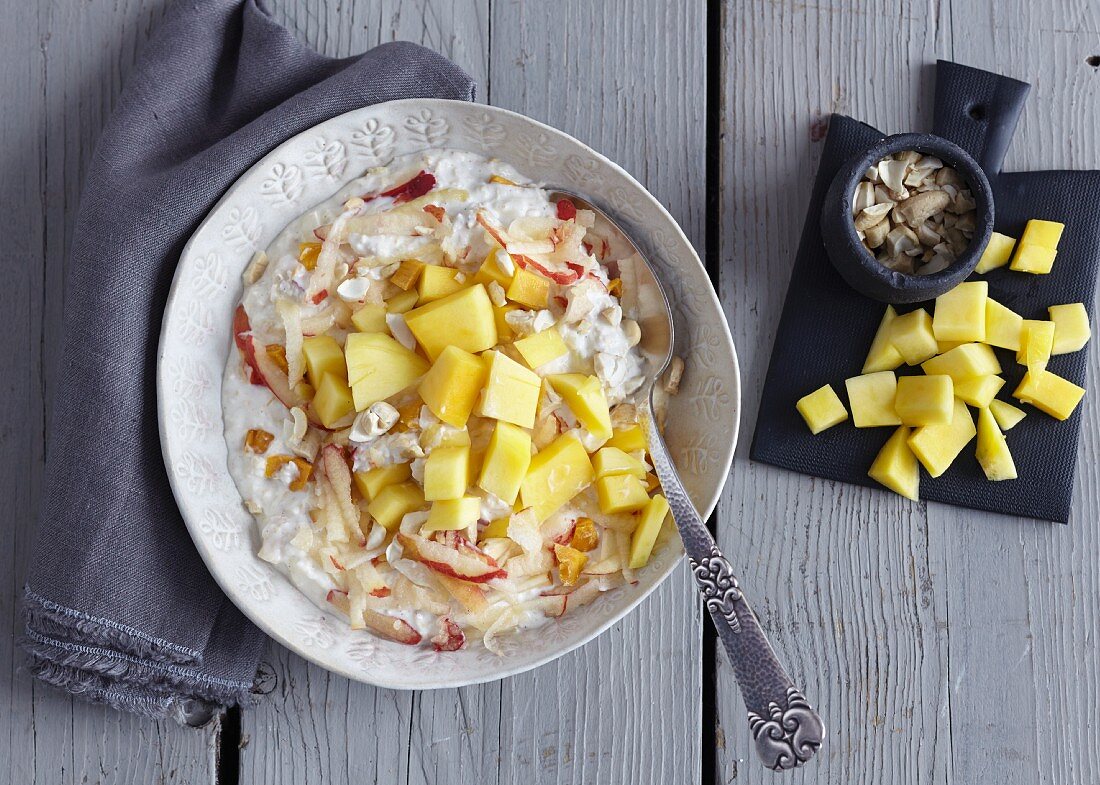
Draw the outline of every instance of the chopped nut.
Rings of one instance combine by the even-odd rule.
[[[896,160],[886,160],[880,163],[878,168],[883,183],[889,190],[895,194],[899,194],[906,190],[903,181],[908,165],[906,161],[901,161]]]
[[[613,326],[617,326],[621,323],[623,315],[621,306],[613,305],[601,311],[600,316],[606,321]]]
[[[623,319],[621,323],[621,327],[630,347],[636,346],[640,342],[641,336],[641,332],[640,327],[637,322],[631,319]]]
[[[873,249],[881,246],[884,242],[891,227],[888,221],[882,221],[874,226],[868,228],[865,233],[865,239],[868,247]]]
[[[893,207],[892,201],[873,205],[863,210],[855,219],[854,224],[856,230],[861,230],[865,231],[883,220]]]
[[[880,178],[878,170],[878,164],[868,167],[863,176],[863,179],[875,184],[880,183]]]
[[[889,232],[886,239],[887,248],[890,256],[895,257],[901,255],[906,251],[918,246],[918,240],[916,234],[908,227],[900,224]]]
[[[264,251],[257,251],[252,257],[249,263],[242,274],[242,280],[247,285],[252,284],[259,280],[267,268],[269,261],[268,257]]]
[[[504,307],[507,303],[506,294],[504,288],[496,281],[489,281],[487,288],[488,294],[491,301],[496,307]]]
[[[853,198],[852,215],[857,216],[866,209],[875,204],[875,189],[873,183],[866,181],[862,181],[857,187]]]
[[[301,444],[308,430],[308,420],[304,411],[299,407],[294,406],[290,410],[290,414],[292,418],[292,423],[291,432],[288,437],[288,443],[291,447]]]
[[[664,388],[667,393],[674,395],[678,393],[681,380],[684,369],[684,362],[682,358],[678,356],[673,356],[664,383]]]
[[[244,504],[247,511],[254,515],[262,514],[263,510],[260,504],[250,499],[245,499]]]
[[[912,227],[920,226],[931,216],[944,210],[951,201],[947,194],[942,191],[927,191],[927,192],[915,194],[897,205],[896,211],[903,221]]]

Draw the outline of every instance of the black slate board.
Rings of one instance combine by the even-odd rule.
[[[819,206],[833,176],[846,159],[885,135],[847,116],[832,116],[764,386],[750,458],[822,478],[879,488],[866,471],[893,428],[856,429],[848,422],[812,436],[794,407],[797,399],[829,382],[847,404],[844,379],[858,374],[886,305],[866,298],[849,288],[832,266],[823,247],[818,224]],[[997,231],[1018,238],[1028,218],[1056,220],[1066,224],[1053,271],[1048,276],[1014,273],[1005,268],[972,279],[989,281],[990,295],[1027,318],[1047,318],[1046,306],[1083,301],[1091,317],[1100,257],[1100,172],[1055,171],[1000,174],[1000,166],[1027,93],[1026,83],[941,60],[938,64],[933,132],[962,146],[982,165],[994,188]],[[1091,392],[1068,420],[1062,423],[1010,397],[1023,373],[1012,352],[997,350],[1007,381],[998,396],[1028,411],[1028,417],[1007,434],[1020,479],[993,483],[986,480],[974,456],[973,441],[943,476],[932,480],[922,469],[920,497],[965,507],[1065,523],[1070,512],[1082,409],[1090,403]],[[1048,369],[1084,387],[1088,347],[1077,353],[1052,357]]]

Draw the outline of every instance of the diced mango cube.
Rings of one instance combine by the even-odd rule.
[[[956,398],[954,402],[954,410],[951,424],[926,426],[915,429],[909,437],[908,442],[910,448],[932,477],[938,477],[946,471],[963,449],[977,435],[972,417],[965,403]]]
[[[874,337],[863,366],[861,373],[866,374],[887,370],[894,370],[904,362],[903,357],[891,342],[891,326],[897,315],[893,306],[888,305]]]
[[[986,304],[986,336],[983,342],[989,345],[1016,351],[1020,349],[1023,320],[1021,316],[992,298],[988,298]]]
[[[483,528],[479,534],[479,540],[484,540],[496,538],[506,538],[510,519],[509,515],[492,521]]]
[[[418,298],[418,305],[436,301],[446,296],[461,290],[466,287],[464,274],[453,268],[436,265],[425,265],[420,274],[417,284]]]
[[[402,314],[406,313],[416,306],[419,298],[419,293],[413,289],[408,291],[400,292],[389,298],[386,302],[386,308],[389,313],[398,314]]]
[[[642,512],[639,522],[632,535],[629,556],[629,568],[634,569],[639,569],[647,564],[651,556],[653,547],[657,537],[670,511],[670,506],[663,495],[658,494],[651,498]]]
[[[364,472],[354,472],[353,478],[361,496],[369,501],[373,500],[384,487],[402,482],[411,478],[411,468],[409,463],[401,463],[380,467]]]
[[[1016,250],[1010,269],[1014,271],[1036,274],[1048,274],[1052,269],[1057,253],[1057,249],[1049,248],[1025,243],[1021,241]]]
[[[343,381],[347,382],[347,370],[344,357],[344,352],[339,343],[330,335],[305,336],[302,345],[302,349],[307,379],[314,388],[318,388],[325,372],[333,374]]]
[[[1051,355],[1055,332],[1055,323],[1051,321],[1024,320],[1021,333],[1021,346],[1017,353],[1017,361],[1031,369],[1035,368],[1044,369]]]
[[[531,449],[531,438],[528,432],[510,423],[498,421],[490,438],[477,483],[480,488],[510,504],[514,503],[527,472],[532,458]]]
[[[938,348],[933,329],[933,320],[923,308],[895,317],[890,327],[890,342],[908,365],[916,365],[937,354]]]
[[[386,320],[386,306],[382,303],[369,303],[364,305],[351,316],[352,323],[359,332],[376,332],[383,333],[388,332],[388,326]]]
[[[1017,479],[1017,471],[1005,438],[988,408],[980,408],[978,415],[976,457],[988,480],[997,481]]]
[[[431,451],[425,461],[423,486],[425,500],[432,501],[458,499],[464,495],[469,481],[470,448],[466,446],[459,447],[438,447]]]
[[[1013,394],[1017,399],[1030,404],[1058,420],[1065,420],[1073,413],[1085,393],[1085,389],[1049,371],[1030,368]]]
[[[420,382],[418,393],[431,412],[444,423],[460,428],[465,426],[485,383],[487,372],[486,364],[481,358],[455,346],[448,346],[443,350]]]
[[[1052,354],[1057,355],[1075,352],[1083,348],[1091,337],[1091,330],[1088,314],[1083,303],[1074,303],[1070,304],[1050,306],[1048,312],[1051,320],[1055,325],[1055,331]]]
[[[954,386],[954,395],[970,405],[980,408],[984,408],[990,405],[1005,382],[1002,377],[994,375],[987,375],[983,376],[973,377],[957,382]]]
[[[924,426],[950,423],[953,412],[953,385],[951,377],[944,375],[933,375],[929,376],[905,376],[898,378],[894,408],[902,423],[907,426]]]
[[[606,442],[605,446],[610,447],[614,447],[628,453],[648,449],[647,441],[645,431],[640,424],[634,424],[623,430],[615,431],[610,439]]]
[[[543,309],[547,307],[549,296],[549,280],[525,268],[518,268],[506,290],[506,295],[509,300],[532,309]]]
[[[897,384],[897,379],[891,370],[849,378],[845,382],[854,425],[858,428],[862,428],[895,425],[900,425],[901,421],[896,412],[894,406]]]
[[[638,477],[628,474],[618,474],[604,477],[596,480],[598,501],[602,512],[609,514],[632,512],[643,508],[649,502],[649,497],[643,482]]]
[[[975,269],[976,273],[983,274],[1006,265],[1010,260],[1013,248],[1016,242],[1014,238],[995,232],[993,232],[987,245]]]
[[[848,419],[848,414],[841,400],[830,385],[827,384],[798,400],[796,404],[796,408],[813,434],[817,434]]]
[[[508,422],[527,428],[533,427],[541,388],[541,378],[535,373],[498,351],[487,351],[482,356],[487,368],[487,380],[476,409],[478,415]]]
[[[1064,224],[1058,222],[1036,219],[1032,219],[1027,222],[1023,235],[1020,239],[1021,244],[1029,244],[1051,249],[1057,249],[1064,229]]]
[[[351,383],[355,409],[360,412],[374,403],[400,392],[415,383],[428,369],[428,363],[416,353],[407,349],[390,336],[380,333],[352,333],[347,336],[345,347],[348,378]]]
[[[449,295],[411,310],[405,316],[406,324],[430,359],[435,360],[447,345],[454,345],[472,353],[477,353],[495,346],[497,342],[496,325],[492,305],[484,286],[479,284],[464,288]]]
[[[932,327],[935,338],[939,341],[984,341],[986,333],[986,306],[988,294],[988,283],[983,281],[961,283],[951,290],[936,298]]]
[[[917,460],[908,444],[910,429],[903,425],[896,430],[878,453],[868,472],[870,477],[886,487],[907,498],[914,500],[919,500],[919,468]]]
[[[488,253],[475,276],[473,282],[487,285],[491,282],[496,282],[506,291],[512,280],[515,266],[507,252],[497,246]],[[498,254],[503,254],[505,260],[503,264],[499,261]]]
[[[414,481],[408,481],[395,484],[388,485],[380,489],[374,498],[367,506],[367,511],[378,523],[392,533],[396,530],[402,518],[408,513],[424,509],[426,503],[421,488]]]
[[[959,341],[937,341],[937,354],[943,354],[967,342]]]
[[[592,483],[595,473],[587,452],[582,444],[573,434],[565,433],[532,458],[526,475],[521,485],[520,498],[522,506],[534,508],[537,521],[542,522]]]
[[[927,375],[945,374],[951,376],[956,383],[972,377],[1001,373],[1001,366],[992,349],[987,345],[976,343],[967,343],[950,350],[921,364],[922,368]]]
[[[613,434],[608,404],[601,382],[597,376],[586,376],[582,374],[555,374],[547,377],[553,387],[560,395],[581,424],[597,439],[609,439]]]
[[[1026,412],[1004,401],[994,399],[990,403],[989,408],[997,423],[1002,431],[1007,431],[1016,425],[1026,417]]]
[[[646,465],[641,461],[618,448],[605,446],[596,452],[592,459],[597,478],[602,478],[608,476],[624,474],[629,474],[643,480],[648,472]]]
[[[405,291],[410,290],[417,282],[425,267],[424,263],[415,259],[405,259],[400,264],[398,268],[390,277],[390,283]]]
[[[512,326],[507,321],[506,315],[512,311],[521,310],[520,306],[513,303],[507,303],[502,306],[493,305],[494,318],[498,334],[498,341],[501,343],[506,343],[515,339],[516,333]]]
[[[325,428],[334,429],[351,414],[355,411],[352,391],[340,375],[326,372],[322,377],[317,387],[315,395],[310,405],[320,421]]]
[[[536,369],[568,353],[569,350],[556,327],[516,340],[513,344],[526,364],[532,369]]]
[[[475,496],[467,496],[459,498],[433,501],[427,520],[421,530],[426,533],[441,531],[465,529],[477,524],[480,513],[480,499]]]

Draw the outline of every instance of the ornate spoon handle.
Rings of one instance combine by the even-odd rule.
[[[779,662],[753,611],[746,600],[731,566],[719,550],[712,536],[688,497],[653,419],[650,415],[647,426],[650,454],[684,544],[694,576],[734,671],[748,711],[748,718],[758,754],[767,767],[777,770],[794,768],[809,760],[820,747],[826,733],[821,719],[794,684]]]

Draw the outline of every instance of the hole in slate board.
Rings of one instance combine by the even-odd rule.
[[[1093,55],[1086,58],[1086,64],[1095,68],[1100,68],[1100,55]]]
[[[984,106],[980,104],[975,104],[969,109],[968,113],[971,118],[977,121],[981,121],[986,119],[986,111]]]

